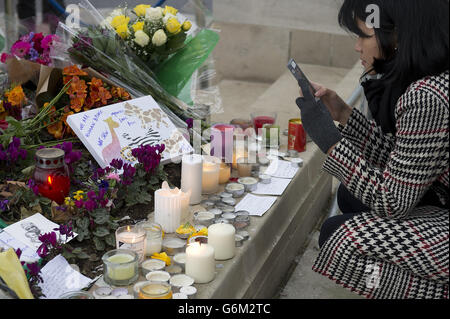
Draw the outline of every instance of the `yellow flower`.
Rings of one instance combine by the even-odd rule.
[[[69,197],[65,197],[64,201],[65,205],[70,206],[68,207],[72,207],[76,205],[75,204],[73,200]]]
[[[192,26],[192,23],[190,21],[186,20],[182,25],[182,29],[185,31],[189,31]]]
[[[166,26],[166,30],[170,33],[172,34],[176,34],[180,32],[181,30],[181,25],[179,22],[176,18],[170,18],[167,22]]]
[[[77,191],[73,193],[75,194],[74,199],[79,200],[83,199],[83,197],[84,191],[80,190]]]
[[[137,5],[134,9],[134,13],[135,12],[137,16],[141,17],[145,15],[147,9],[151,7],[151,5],[139,4],[141,5]]]
[[[0,113],[6,112],[5,111],[5,110],[3,106],[3,102],[4,101],[0,100]]]
[[[169,6],[165,6],[163,13],[165,16],[168,13],[170,13],[174,15],[176,15],[178,11],[176,8]]]
[[[142,21],[138,22],[136,22],[136,23],[132,25],[132,27],[135,33],[136,32],[139,30],[143,30],[144,26],[144,22]]]
[[[111,26],[114,28],[116,28],[123,25],[127,25],[129,23],[130,19],[131,18],[124,16],[126,15],[118,15],[113,18],[111,22]]]
[[[171,264],[171,260],[169,256],[164,252],[160,253],[155,253],[150,257],[153,259],[158,259],[163,261],[167,264],[165,265],[168,266]]]
[[[10,90],[9,92],[5,93],[5,97],[6,97],[9,103],[11,103],[12,106],[18,106],[22,104],[22,101],[23,103],[25,99],[25,95],[21,86],[19,85]]]
[[[124,24],[117,26],[115,29],[118,34],[124,39],[128,37],[129,33],[128,26],[127,24]]]
[[[165,30],[160,29],[156,31],[152,38],[152,43],[156,46],[160,46],[166,43],[167,39],[167,37],[164,31]]]
[[[143,31],[141,30],[139,30],[135,32],[135,37],[134,41],[139,45],[142,47],[147,46],[150,40],[150,39],[148,35]]]

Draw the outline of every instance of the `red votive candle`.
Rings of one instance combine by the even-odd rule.
[[[38,190],[41,195],[54,201],[60,205],[64,203],[64,199],[68,196],[70,189],[70,180],[68,168],[64,160],[65,154],[63,150],[55,148],[45,148],[37,151],[36,154],[36,163],[33,177],[36,183]]]

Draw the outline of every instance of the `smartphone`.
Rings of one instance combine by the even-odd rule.
[[[306,81],[308,84],[312,95],[314,96],[316,92],[316,91],[307,78],[298,65],[295,61],[295,60],[291,58],[287,66],[297,81],[298,81],[301,79],[306,80]]]

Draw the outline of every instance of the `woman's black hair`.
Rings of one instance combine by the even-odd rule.
[[[338,18],[339,24],[350,32],[362,37],[368,37],[358,26],[358,19],[364,22],[374,22],[372,18],[374,13],[368,5],[376,5],[379,9],[379,26],[375,25],[374,29],[381,52],[382,58],[374,61],[373,68],[377,73],[384,74],[384,78],[390,82],[401,83],[405,88],[415,81],[427,76],[437,75],[449,69],[449,0],[345,0],[340,10]]]

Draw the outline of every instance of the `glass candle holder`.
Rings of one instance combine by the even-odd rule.
[[[138,256],[139,262],[141,262],[144,260],[146,248],[146,232],[142,228],[135,225],[131,225],[127,226],[123,226],[118,228],[115,233],[116,237],[116,249],[127,249],[132,250],[136,252]]]
[[[167,283],[161,282],[151,282],[151,281],[146,284],[141,286],[139,291],[138,298],[139,299],[172,299],[172,292],[171,285]]]
[[[147,221],[143,221],[136,224],[136,227],[142,229],[146,234],[145,256],[150,256],[156,253],[160,253],[162,249],[162,229],[161,225]]]
[[[202,194],[211,194],[217,192],[219,184],[220,166],[220,159],[210,156],[204,156],[203,164],[202,179]]]
[[[220,167],[219,180],[219,184],[224,184],[228,182],[231,176],[231,169],[230,165],[225,163],[221,163]]]
[[[54,201],[60,205],[64,203],[64,198],[68,196],[70,189],[70,180],[68,168],[64,161],[65,153],[62,149],[54,148],[46,148],[37,150],[35,160],[35,168],[33,176],[34,179],[38,188],[39,193],[43,196]]]
[[[240,177],[247,177],[251,176],[252,170],[253,165],[249,161],[248,157],[242,157],[237,159],[237,166],[238,172]]]
[[[257,135],[260,136],[262,132],[262,128],[264,124],[267,124],[274,125],[277,117],[277,113],[275,112],[267,112],[263,113],[255,112],[251,113],[251,117],[253,124],[255,130]]]
[[[135,251],[127,249],[116,249],[108,252],[104,254],[102,258],[103,264],[104,277],[104,281],[108,284],[115,286],[127,286],[137,281],[139,275],[138,271],[139,259],[138,255]]]
[[[231,161],[233,154],[233,134],[235,126],[228,124],[219,123],[211,126],[211,148],[210,155],[223,159],[227,159],[227,163]]]
[[[91,293],[84,291],[72,291],[65,293],[58,298],[60,299],[95,299],[93,295]]]

